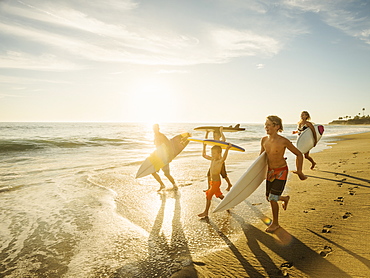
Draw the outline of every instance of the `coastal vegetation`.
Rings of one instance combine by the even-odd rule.
[[[368,115],[365,116],[365,108],[362,108],[362,116],[361,113],[359,113],[355,116],[354,117],[350,116],[339,117],[338,120],[334,120],[331,122],[328,123],[330,124],[334,124],[353,125],[365,124],[368,125],[370,124],[370,116]]]

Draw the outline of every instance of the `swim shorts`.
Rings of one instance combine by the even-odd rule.
[[[268,168],[268,170],[266,180],[266,197],[267,195],[269,201],[278,201],[279,198],[283,192],[287,180],[288,172],[288,168],[289,167],[285,166],[284,167],[271,169],[273,168]]]
[[[223,163],[222,166],[220,174],[222,177],[223,178],[225,179],[227,177],[226,166],[225,168],[225,163]],[[210,177],[210,169],[207,174],[208,177]]]
[[[220,190],[221,181],[210,181],[210,189],[205,192],[206,194],[206,198],[209,200],[211,200],[214,194],[218,199],[221,195],[222,197],[222,192]]]

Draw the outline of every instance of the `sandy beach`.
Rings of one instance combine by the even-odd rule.
[[[239,223],[244,232],[244,236],[234,242],[218,229],[220,244],[225,248],[204,257],[193,257],[193,264],[176,273],[171,277],[369,277],[370,261],[370,234],[367,230],[367,222],[370,217],[370,180],[368,176],[370,164],[370,133],[363,133],[338,137],[339,141],[335,141],[331,148],[312,155],[317,163],[315,170],[309,170],[310,164],[306,159],[304,165],[304,172],[309,178],[305,181],[300,181],[295,175],[291,175],[288,185],[291,198],[287,211],[280,210],[280,228],[272,235],[265,232],[266,224],[271,216],[270,210],[265,215],[256,209],[256,213],[260,214],[261,223],[252,225],[248,220],[231,211],[231,216]],[[210,217],[209,225],[217,230]]]

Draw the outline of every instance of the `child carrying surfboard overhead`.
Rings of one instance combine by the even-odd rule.
[[[268,136],[263,137],[261,140],[261,154],[265,151],[267,155],[267,160],[268,168],[266,180],[266,198],[270,203],[272,211],[272,222],[269,227],[266,228],[266,232],[273,233],[280,227],[278,219],[279,213],[279,208],[278,201],[281,201],[283,209],[286,210],[291,196],[282,196],[283,191],[287,180],[288,170],[287,164],[284,155],[286,148],[296,155],[296,169],[293,173],[297,174],[302,181],[308,178],[302,173],[303,156],[301,152],[286,138],[277,133],[283,131],[282,120],[277,116],[271,116],[273,115],[267,117],[265,124],[265,129]]]
[[[211,147],[211,156],[206,155],[206,144],[203,144],[203,157],[206,159],[211,161],[210,170],[210,175],[209,188],[206,192],[206,206],[204,212],[197,215],[202,218],[209,216],[208,215],[209,210],[211,203],[212,198],[214,194],[218,198],[223,199],[224,197],[220,189],[221,184],[221,180],[220,173],[221,175],[222,166],[226,159],[230,148],[233,146],[229,143],[222,157],[222,148],[218,145]]]
[[[226,138],[224,135],[223,130],[223,126],[220,126],[219,129],[214,129],[213,132],[213,139],[216,140],[226,142]],[[229,178],[228,177],[226,169],[225,163],[223,163],[221,171],[221,173],[220,173],[222,177],[228,184],[226,191],[228,191],[231,189],[232,185]],[[207,174],[208,182],[208,189],[210,189],[210,169]],[[205,139],[208,139],[208,136],[210,131],[207,130],[205,135]]]

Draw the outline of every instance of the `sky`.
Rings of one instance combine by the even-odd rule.
[[[309,110],[313,122],[324,124],[340,117],[370,114],[370,2],[355,0],[226,0],[107,0],[103,1],[91,0],[0,0],[0,122],[92,122],[124,122],[253,123],[263,123],[268,115],[278,115],[287,123],[297,123],[302,110]]]

